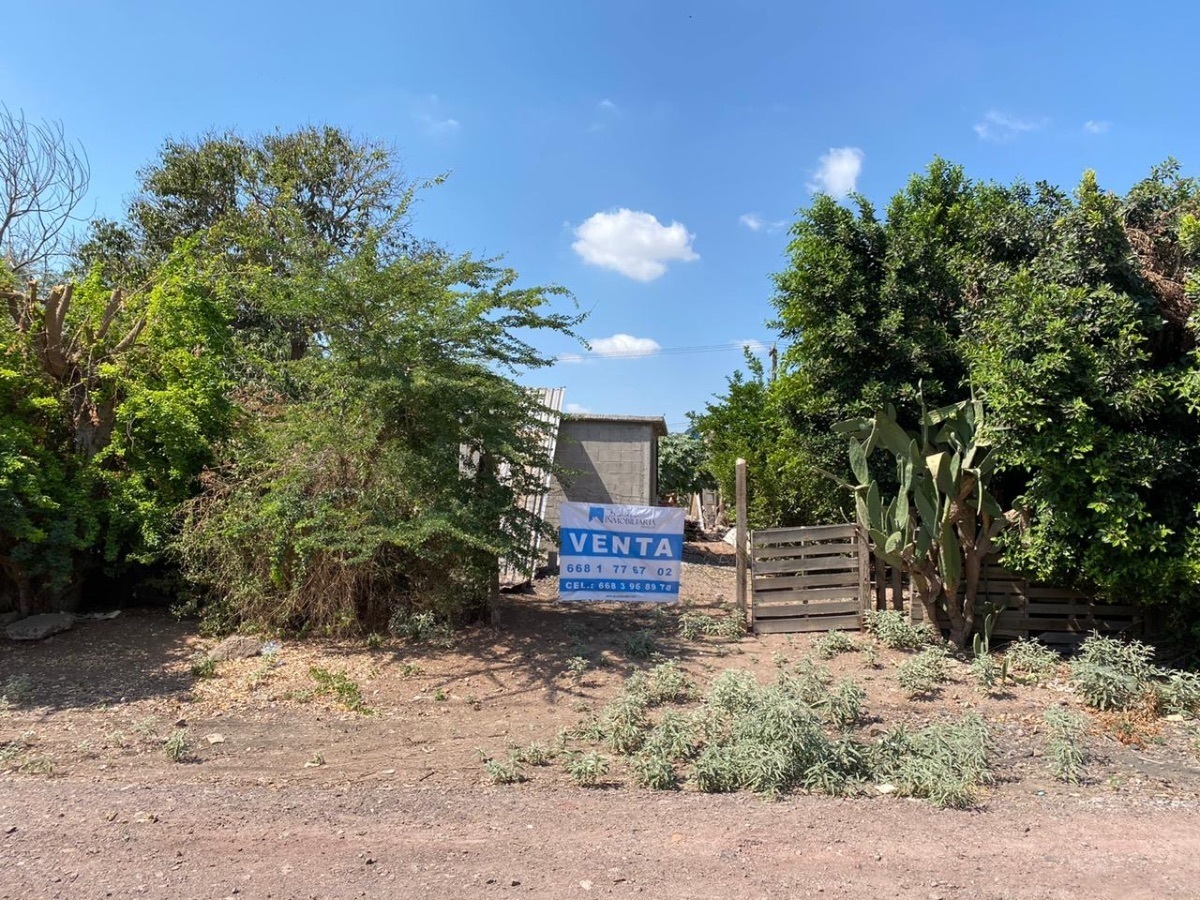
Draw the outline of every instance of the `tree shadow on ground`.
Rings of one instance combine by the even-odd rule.
[[[12,678],[27,678],[30,686],[19,707],[56,710],[91,707],[183,695],[189,691],[194,681],[187,665],[193,652],[187,642],[194,629],[159,610],[128,610],[113,620],[81,622],[68,631],[38,642],[6,642],[0,649],[0,685]]]

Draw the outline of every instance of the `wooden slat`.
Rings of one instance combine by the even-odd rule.
[[[860,612],[857,599],[845,601],[809,603],[787,603],[755,604],[754,612],[755,618],[804,617],[814,617],[835,615],[856,614]]]
[[[780,560],[757,562],[753,565],[753,575],[774,574],[800,574],[819,571],[828,571],[845,569],[854,571],[857,579],[858,562],[856,558],[852,556],[844,557],[819,557],[812,559]]]
[[[856,533],[858,549],[859,577],[859,599],[860,612],[864,612],[868,609],[870,602],[870,554],[869,541],[864,530],[860,527]]]
[[[758,577],[753,580],[753,586],[756,591],[763,590],[778,590],[790,588],[799,588],[841,586],[858,583],[857,573],[835,572],[807,575],[789,575],[767,576]]]
[[[755,633],[800,633],[837,630],[861,630],[861,615],[848,615],[843,616],[791,618],[756,620],[753,626]]]
[[[797,601],[814,601],[858,598],[858,585],[854,583],[848,586],[820,588],[808,588],[792,590],[765,591],[756,589],[753,595],[755,605],[766,602],[790,600]]]
[[[755,544],[752,548],[752,555],[755,560],[783,558],[797,558],[823,556],[838,554],[856,553],[856,547],[853,541],[839,541],[831,543],[800,545],[774,545],[763,547]]]
[[[1029,615],[1049,614],[1088,615],[1100,615],[1107,618],[1136,615],[1136,609],[1131,606],[1123,606],[1100,604],[1082,604],[1075,602],[1059,603],[1038,601],[1029,605],[1028,610]]]
[[[774,544],[824,540],[853,537],[857,526],[853,524],[816,526],[770,529],[755,531],[753,537],[753,542],[765,546]]]

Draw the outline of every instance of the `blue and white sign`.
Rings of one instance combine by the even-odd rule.
[[[611,505],[564,502],[560,511],[560,567],[559,596],[562,601],[604,601],[671,602],[678,599],[683,540],[684,512],[681,508]]]

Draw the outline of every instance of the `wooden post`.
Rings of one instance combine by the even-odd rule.
[[[736,481],[736,589],[738,609],[745,622],[747,612],[747,575],[748,569],[747,546],[747,465],[744,459],[738,458],[735,465]]]
[[[888,606],[888,564],[883,562],[883,558],[876,552],[875,557],[875,610],[886,610]],[[870,546],[870,540],[867,545]]]
[[[860,613],[865,614],[871,607],[871,586],[870,565],[871,553],[869,541],[863,528],[860,526],[856,529],[857,537],[859,580],[859,591]]]
[[[900,567],[893,567],[891,572],[892,610],[901,611],[904,603],[902,589],[902,573]]]

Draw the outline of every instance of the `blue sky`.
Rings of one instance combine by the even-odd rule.
[[[770,274],[783,267],[787,225],[819,186],[836,194],[853,186],[881,205],[936,153],[964,165],[975,178],[1047,180],[1072,186],[1085,168],[1095,168],[1104,186],[1121,191],[1169,154],[1194,174],[1200,164],[1200,133],[1187,61],[1194,56],[1200,4],[847,2],[842,4],[493,0],[410,3],[160,3],[42,2],[12,5],[4,12],[5,52],[0,57],[0,100],[30,117],[56,119],[86,148],[94,171],[90,201],[98,214],[118,216],[140,166],[154,157],[164,138],[233,127],[250,132],[326,121],[396,145],[412,178],[450,173],[449,182],[421,197],[415,229],[457,250],[503,255],[531,283],[562,283],[592,315],[582,330],[597,350],[627,354],[562,362],[531,381],[565,385],[571,407],[616,414],[662,414],[675,429],[712,394],[739,362],[738,341],[770,339]],[[555,355],[580,352],[563,341],[545,345]],[[717,345],[715,352],[671,352]]]

